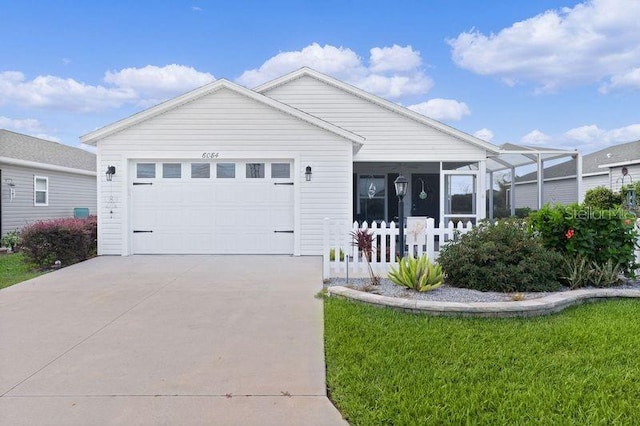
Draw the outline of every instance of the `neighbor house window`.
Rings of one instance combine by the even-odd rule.
[[[235,178],[235,163],[217,163],[216,166],[216,174],[217,178]]]
[[[48,178],[44,177],[34,176],[34,205],[39,206],[48,206]]]
[[[191,178],[210,178],[210,164],[208,163],[191,163]]]
[[[263,163],[247,163],[246,166],[246,178],[264,178],[265,176],[265,164]]]
[[[163,178],[181,178],[181,163],[163,163]]]

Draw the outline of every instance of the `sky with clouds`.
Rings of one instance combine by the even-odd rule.
[[[640,140],[640,0],[538,0],[534,2],[481,2],[470,0],[385,2],[376,0],[274,1],[219,2],[203,0],[78,2],[69,0],[12,2],[0,0],[0,127],[79,146],[78,136],[221,77],[251,88],[306,65],[498,145],[507,142],[576,149],[586,153],[618,143]]]

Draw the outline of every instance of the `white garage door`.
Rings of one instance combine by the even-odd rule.
[[[291,163],[284,161],[234,161],[200,162],[167,161],[158,162],[142,161],[135,163],[132,183],[132,214],[133,252],[137,254],[292,254],[294,241],[294,195]]]

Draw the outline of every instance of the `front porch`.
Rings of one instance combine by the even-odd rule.
[[[353,220],[359,223],[383,223],[398,222],[398,199],[395,192],[394,181],[401,173],[409,182],[407,194],[404,200],[404,210],[407,217],[433,218],[437,228],[442,223],[470,222],[474,224],[486,217],[485,161],[440,162],[353,162]]]

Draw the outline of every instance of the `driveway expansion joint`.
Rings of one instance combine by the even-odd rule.
[[[407,312],[443,316],[507,317],[525,317],[545,315],[562,311],[568,307],[588,302],[618,298],[640,298],[640,290],[626,289],[584,289],[561,292],[539,298],[520,301],[492,302],[471,302],[467,303],[417,300],[390,297],[364,292],[341,286],[333,286],[328,288],[328,296],[354,300],[377,306],[390,308]]]

